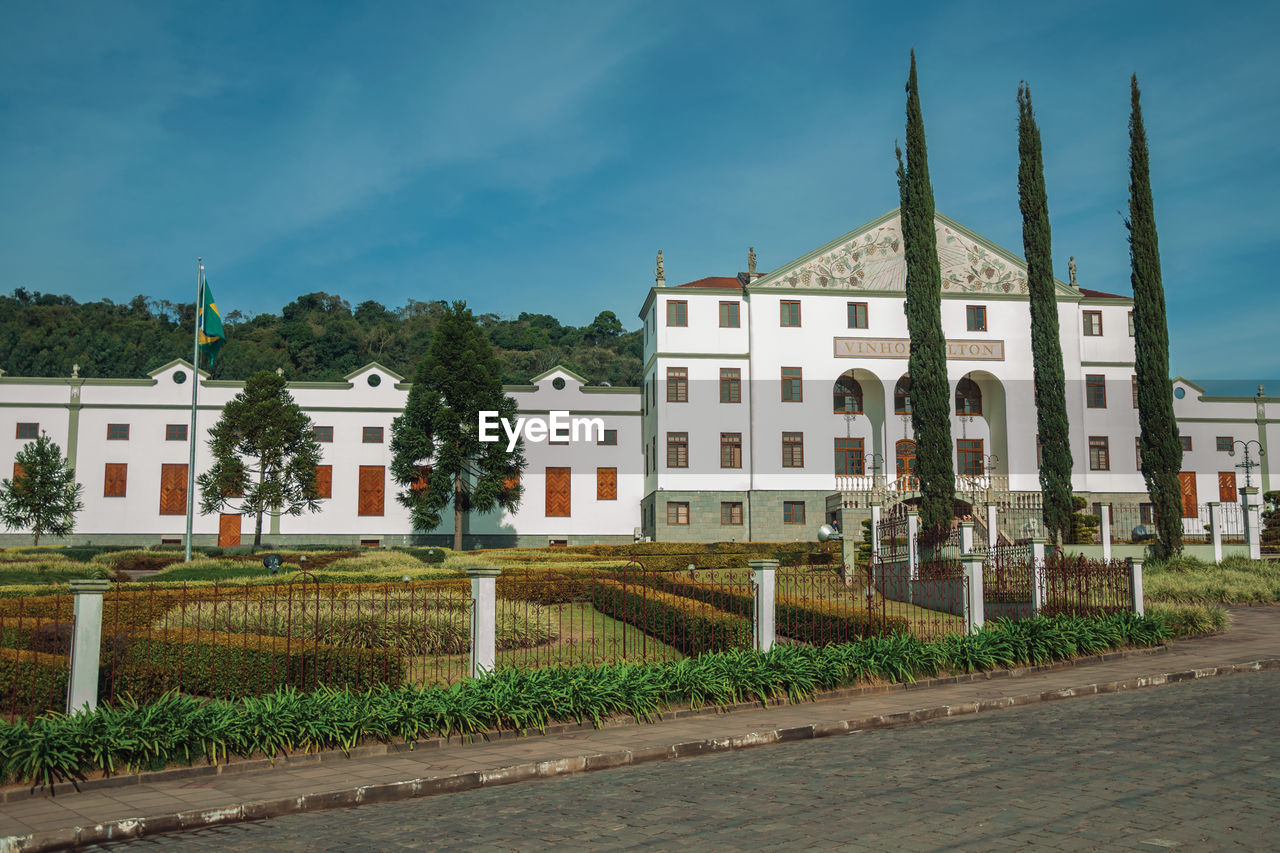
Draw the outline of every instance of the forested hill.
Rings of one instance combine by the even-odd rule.
[[[223,316],[227,342],[211,371],[213,378],[243,379],[257,370],[282,368],[288,380],[336,380],[374,360],[410,379],[427,348],[445,303],[413,301],[392,310],[370,299],[353,308],[339,297],[319,292],[304,295],[284,307],[279,315],[264,314],[249,318],[233,310]],[[149,300],[140,295],[124,305],[105,300],[80,304],[70,297],[18,290],[0,298],[0,366],[9,376],[69,376],[75,363],[82,377],[142,378],[151,370],[177,358],[191,359],[194,305]],[[614,312],[604,311],[585,327],[564,326],[551,315],[522,313],[514,320],[488,314],[477,316],[495,349],[507,384],[519,384],[560,363],[594,383],[641,384],[642,332],[625,332]]]

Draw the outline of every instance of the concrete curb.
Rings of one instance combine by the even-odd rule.
[[[129,818],[107,823],[0,838],[0,853],[31,853],[71,849],[81,846],[270,818],[303,812],[409,799],[618,767],[746,749],[780,743],[916,724],[934,720],[1052,701],[1121,692],[1219,676],[1280,669],[1280,657],[1239,664],[1196,669],[952,705],[945,705],[886,715],[866,715],[850,719],[744,734],[737,737],[681,742],[638,750],[624,749],[476,771],[356,787],[315,794],[243,803],[225,808],[187,811],[150,817]]]

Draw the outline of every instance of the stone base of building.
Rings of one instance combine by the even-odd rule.
[[[264,532],[261,547],[265,549],[313,546],[350,547],[355,546],[380,547],[431,546],[452,548],[453,538],[452,533],[436,534],[271,534]],[[538,548],[563,545],[632,544],[635,535],[572,535],[463,534],[463,550],[507,548]],[[43,536],[39,547],[101,546],[147,548],[168,544],[181,547],[184,537],[158,534],[74,534],[66,537]],[[0,534],[0,547],[13,548],[31,546],[31,536],[24,534]],[[197,534],[192,537],[193,548],[210,548],[219,546],[216,534]],[[242,536],[240,547],[252,545],[253,535]]]
[[[816,541],[818,528],[831,520],[827,512],[827,500],[833,490],[682,491],[652,491],[641,500],[642,534],[653,541],[668,542],[769,542]],[[803,513],[799,521],[792,506],[786,520],[784,515],[788,504],[803,504]]]

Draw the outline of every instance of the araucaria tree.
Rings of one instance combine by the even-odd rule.
[[[315,469],[321,460],[321,450],[313,432],[312,423],[286,389],[285,379],[274,372],[264,371],[250,376],[241,392],[225,405],[220,419],[210,432],[209,446],[215,459],[213,466],[197,479],[201,494],[201,513],[229,512],[256,516],[254,546],[261,545],[263,515],[299,515],[304,511],[314,512],[320,508]]]
[[[946,347],[941,320],[941,274],[936,242],[934,199],[928,169],[925,135],[917,84],[915,57],[912,50],[907,93],[906,164],[904,168],[901,148],[895,148],[898,162],[897,175],[901,199],[900,210],[906,266],[906,306],[910,345],[908,368],[917,471],[922,493],[920,519],[924,530],[938,529],[951,523],[954,505],[954,474],[950,423],[951,403],[946,361]]]
[[[1181,493],[1178,475],[1181,468],[1182,447],[1173,409],[1172,383],[1169,374],[1168,332],[1149,170],[1149,156],[1140,103],[1140,93],[1135,73],[1131,79],[1130,154],[1130,202],[1127,222],[1131,257],[1131,281],[1134,299],[1135,368],[1137,384],[1142,470],[1156,516],[1158,538],[1155,549],[1158,556],[1166,557],[1179,553],[1182,547]]]
[[[1051,236],[1039,130],[1033,112],[1029,87],[1024,84],[1018,88],[1019,200],[1023,223],[1023,242],[1028,274],[1037,429],[1042,448],[1040,471],[1044,519],[1049,535],[1061,543],[1071,530],[1073,511],[1071,484],[1072,460],[1065,394],[1065,381],[1056,292],[1052,271]]]
[[[503,393],[500,368],[490,344],[465,302],[454,302],[441,317],[428,352],[417,369],[403,414],[392,422],[392,478],[402,487],[396,499],[409,509],[415,530],[433,530],[441,524],[441,512],[452,503],[454,514],[453,549],[462,550],[465,515],[472,511],[486,512],[498,507],[514,511],[521,497],[520,473],[524,466],[522,447],[519,443],[508,453],[506,439],[482,443],[478,424],[479,412],[492,411],[507,422],[515,423],[517,404]]]
[[[34,545],[38,545],[41,535],[65,536],[73,532],[76,514],[84,507],[81,498],[83,487],[75,480],[75,471],[63,456],[60,446],[43,433],[18,451],[15,457],[14,478],[0,481],[0,519],[9,530],[31,530]]]

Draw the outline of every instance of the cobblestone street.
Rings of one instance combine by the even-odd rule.
[[[631,849],[744,850],[854,849],[910,851],[1033,849],[1274,850],[1280,837],[1280,774],[1276,708],[1280,707],[1280,672],[1271,671],[1040,705],[886,731],[876,731],[347,810],[325,811],[88,849],[145,851],[270,850],[274,851]]]

